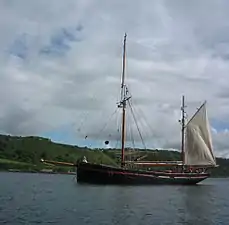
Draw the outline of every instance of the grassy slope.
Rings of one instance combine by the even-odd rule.
[[[85,155],[90,161],[97,163],[103,163],[112,165],[116,164],[114,160],[107,155],[102,152],[98,150],[93,151],[86,148],[82,148],[75,146],[66,145],[54,143],[48,139],[36,137],[16,137],[10,136],[0,135],[0,165],[5,165],[4,168],[6,167],[6,164],[11,164],[15,169],[16,165],[22,167],[22,163],[27,163],[23,165],[23,166],[36,165],[40,168],[44,167],[44,165],[40,163],[40,159],[43,158],[53,160],[71,162],[75,162],[81,158]]]

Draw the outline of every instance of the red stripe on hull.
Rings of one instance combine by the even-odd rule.
[[[160,176],[168,176],[172,178],[172,177],[176,177],[177,179],[177,175],[180,175],[179,178],[205,178],[207,174],[201,176],[200,177],[198,173],[198,176],[186,176],[189,174],[181,173],[171,173],[155,172],[156,173],[160,173],[156,175],[155,173],[155,176],[153,171],[151,175],[149,174],[136,173],[124,172],[110,171],[106,171],[99,169],[91,169],[93,168],[88,169],[90,168],[86,169],[87,170],[94,171],[102,173],[108,173],[109,175],[116,174],[122,175],[139,176],[151,177]],[[173,175],[175,176],[170,176]],[[195,174],[197,174],[196,172]]]

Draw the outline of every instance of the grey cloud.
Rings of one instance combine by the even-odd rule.
[[[127,83],[132,95],[140,127],[145,138],[147,146],[173,148],[180,148],[180,126],[178,122],[180,118],[180,107],[181,95],[185,94],[188,115],[191,116],[203,101],[207,99],[210,121],[213,128],[218,121],[227,121],[229,117],[229,112],[227,96],[229,87],[228,76],[229,71],[228,60],[228,25],[229,18],[227,1],[207,1],[182,3],[182,1],[148,1],[144,4],[138,1],[75,1],[71,0],[63,2],[58,0],[33,2],[24,0],[24,4],[13,1],[1,1],[0,6],[0,28],[1,32],[0,43],[0,123],[2,131],[14,134],[39,134],[69,125],[74,125],[76,137],[84,138],[84,134],[94,139],[98,139],[98,133],[115,109],[120,93],[122,45],[124,31],[128,33],[127,42]],[[224,154],[229,146],[226,141],[228,137],[223,131],[218,131],[213,137],[216,154]],[[109,123],[106,130],[99,135],[114,140],[119,137],[117,133],[117,121],[114,117]],[[40,54],[41,49],[48,47],[52,53],[60,53],[61,57],[56,57],[52,54]],[[53,44],[52,40],[60,31],[62,36]],[[140,141],[137,129],[133,127],[136,140]],[[25,33],[26,41],[20,41]],[[82,124],[82,117],[86,118]],[[81,133],[77,132],[80,126]],[[114,134],[108,137],[110,133]]]
[[[83,29],[83,27],[82,25],[78,25],[75,29],[75,27],[71,28],[64,28],[60,29],[51,37],[50,44],[46,46],[43,47],[40,51],[41,54],[50,54],[55,56],[56,55],[57,56],[65,54],[71,48],[70,46],[71,42],[80,41],[82,40],[81,34],[80,34]]]
[[[4,115],[4,117],[0,119],[0,127],[2,127],[6,133],[14,134],[23,133],[23,131],[26,127],[25,126],[27,122],[32,120],[34,115],[34,112],[27,112],[24,110],[17,107],[15,108],[11,107],[13,108],[8,108],[10,109],[5,112],[6,113],[9,115],[6,118]],[[33,132],[32,129],[31,131]],[[25,133],[27,133],[26,131]]]

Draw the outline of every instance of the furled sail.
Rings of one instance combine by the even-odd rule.
[[[197,165],[216,166],[216,163],[215,158],[213,154],[213,148],[211,135],[209,123],[208,119],[206,105],[206,101],[194,115],[187,124],[186,126],[185,135],[185,155],[184,164],[189,165]]]

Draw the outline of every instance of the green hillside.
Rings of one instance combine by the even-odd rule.
[[[4,170],[7,169],[19,169],[36,171],[48,166],[43,165],[45,164],[39,163],[41,158],[58,161],[75,162],[81,158],[85,155],[87,158],[89,160],[96,163],[102,163],[111,165],[115,165],[117,163],[106,154],[101,151],[97,150],[91,150],[86,148],[82,148],[75,146],[60,144],[55,143],[48,139],[39,137],[20,137],[5,135],[0,135],[0,169]],[[69,169],[71,168],[63,168],[63,170]]]
[[[57,167],[53,167],[45,165],[39,162],[41,158],[50,160],[70,162],[75,163],[79,159],[80,159],[84,156],[86,156],[89,162],[100,163],[111,165],[116,165],[119,163],[119,159],[120,151],[115,149],[104,150],[102,149],[89,149],[85,147],[81,147],[69,145],[54,143],[49,139],[38,137],[21,137],[5,135],[0,135],[0,170],[17,169],[25,171],[33,171],[35,172],[45,168],[51,168],[57,171],[75,170],[75,168]],[[138,156],[147,156],[143,159],[147,161],[150,160],[180,160],[180,153],[175,151],[159,150],[138,150]],[[217,163],[221,166],[211,171],[214,176],[229,176],[229,159],[217,158]]]

